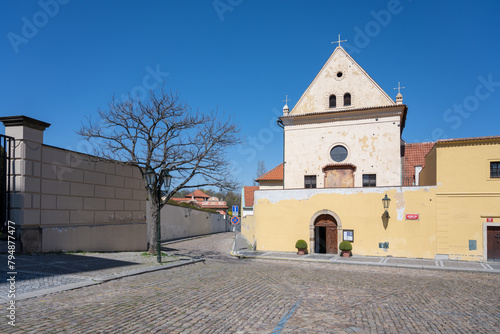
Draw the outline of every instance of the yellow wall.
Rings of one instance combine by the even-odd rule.
[[[437,236],[438,240],[437,249],[438,254],[448,255],[450,259],[463,260],[485,260],[486,250],[484,237],[486,218],[493,218],[493,224],[500,224],[500,179],[490,179],[490,161],[500,161],[500,138],[480,140],[445,142],[437,142],[436,149],[437,181]],[[469,250],[469,240],[476,240],[478,250]]]
[[[437,184],[440,185],[439,193],[457,192],[462,193],[467,193],[500,192],[500,179],[490,179],[490,161],[500,161],[500,139],[482,142],[480,141],[458,143],[454,142],[450,143],[438,143],[436,147],[437,163]]]
[[[425,166],[422,170],[419,175],[419,184],[422,185],[436,185],[436,148],[435,145],[427,155],[425,159]]]
[[[342,240],[340,229],[354,229],[353,255],[387,256],[433,258],[436,250],[435,232],[436,228],[435,213],[435,187],[422,187],[400,188],[376,188],[318,189],[288,190],[276,192],[270,191],[257,191],[254,209],[255,221],[255,235],[258,250],[275,251],[295,251],[295,243],[299,238],[308,241],[310,252],[314,251],[310,244],[312,220],[315,214],[323,210],[328,210],[338,217],[339,234],[338,243]],[[382,199],[386,193],[391,199],[389,211],[390,217],[385,229],[382,217],[384,213]],[[405,220],[405,213],[420,213],[420,220],[415,221]],[[389,242],[389,250],[385,251],[379,247],[379,242]]]
[[[255,242],[255,219],[253,215],[247,215],[242,217],[241,222],[241,232],[246,238],[250,243],[254,244]]]
[[[386,256],[420,258],[446,258],[473,261],[486,261],[486,226],[500,226],[500,179],[490,179],[489,161],[500,161],[500,137],[488,139],[438,142],[428,155],[421,179],[429,186],[409,187],[343,188],[319,189],[261,190],[255,192],[254,220],[251,226],[241,229],[249,240],[256,240],[258,250],[295,252],[294,243],[301,238],[308,242],[310,252],[314,251],[310,240],[314,237],[313,218],[326,209],[336,218],[339,226],[338,243],[342,240],[342,229],[354,229],[353,255]],[[389,211],[390,218],[385,229],[382,217],[384,212],[382,199],[386,193],[391,200]],[[406,213],[419,213],[421,218],[417,221],[405,220]],[[379,248],[379,242],[390,242],[387,252]],[[477,250],[469,249],[469,240],[476,240]]]

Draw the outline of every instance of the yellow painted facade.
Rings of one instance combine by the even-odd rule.
[[[374,256],[388,256],[434,258],[436,246],[435,231],[436,227],[435,212],[435,187],[381,187],[372,189],[355,188],[339,189],[315,189],[268,191],[257,191],[254,209],[254,227],[245,222],[242,226],[242,232],[248,240],[256,240],[257,250],[295,252],[295,243],[299,238],[308,241],[309,253],[315,253],[314,218],[320,213],[329,214],[336,219],[338,228],[337,237],[338,244],[342,241],[343,230],[354,230],[353,253]],[[388,218],[386,220],[382,200],[386,193],[391,199]],[[420,220],[405,220],[405,213],[420,213]],[[379,248],[379,243],[389,243],[389,249]]]
[[[254,215],[251,220],[243,221],[242,232],[248,240],[255,240],[257,250],[293,252],[296,240],[301,239],[308,241],[309,252],[314,254],[317,238],[314,225],[315,218],[322,214],[328,214],[335,219],[338,227],[337,244],[343,240],[343,230],[354,230],[353,254],[369,256],[386,256],[433,259],[449,259],[473,261],[487,261],[487,247],[486,232],[488,227],[500,225],[500,178],[490,178],[490,161],[500,161],[500,136],[486,139],[445,141],[438,141],[427,157],[426,166],[421,174],[422,186],[408,187],[342,188],[278,190],[261,190],[255,192]],[[382,199],[386,193],[391,200],[388,211],[390,218],[385,220]],[[419,220],[406,220],[406,214],[419,214]],[[379,248],[379,243],[389,243],[388,249]]]
[[[456,140],[439,140],[427,156],[425,168],[421,172],[421,184],[438,184],[436,196],[437,204],[436,218],[437,256],[443,255],[451,259],[462,260],[482,261],[487,259],[487,244],[486,235],[488,226],[500,226],[500,178],[490,178],[490,161],[500,161],[500,137],[490,137],[486,138],[467,138]],[[476,242],[476,250],[469,250],[469,240]]]

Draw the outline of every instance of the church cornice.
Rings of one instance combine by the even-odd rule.
[[[392,105],[390,106],[370,107],[354,109],[330,110],[319,112],[299,114],[290,114],[279,117],[284,126],[288,126],[318,123],[353,120],[388,117],[393,116],[400,116],[401,132],[405,125],[407,109],[407,105]]]

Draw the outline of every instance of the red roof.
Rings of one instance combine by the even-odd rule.
[[[281,164],[256,179],[257,182],[264,181],[283,181],[283,163],[281,163]]]
[[[210,196],[206,194],[202,191],[198,189],[193,192],[185,196],[187,198],[192,198],[190,197],[199,198],[210,198]]]
[[[436,143],[430,142],[424,143],[406,143],[404,148],[403,165],[403,185],[405,186],[412,185],[415,180],[415,166],[422,166],[422,169],[425,165],[425,158],[434,145]]]
[[[254,194],[255,190],[259,190],[260,187],[258,186],[245,186],[244,189],[244,198],[245,200],[244,207],[253,207],[254,201]]]

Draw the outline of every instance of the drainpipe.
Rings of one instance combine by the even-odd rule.
[[[284,125],[281,119],[279,117],[276,124],[283,129],[283,189],[285,189],[285,164],[286,166],[285,159],[285,134]]]

